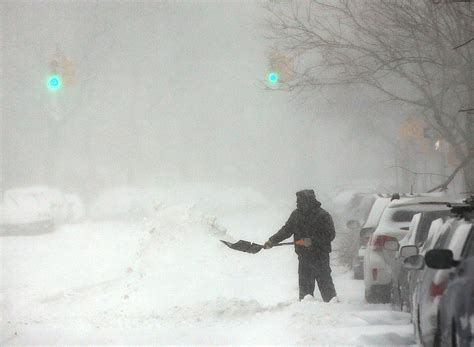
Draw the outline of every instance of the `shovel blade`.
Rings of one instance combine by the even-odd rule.
[[[232,249],[248,253],[255,254],[259,252],[263,247],[262,245],[256,244],[248,241],[240,240],[239,241],[235,243],[231,243],[226,241],[221,240],[223,243]]]

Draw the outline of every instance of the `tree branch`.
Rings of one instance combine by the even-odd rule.
[[[443,191],[447,190],[448,186],[455,177],[460,170],[469,163],[472,158],[473,160],[473,155],[470,155],[465,157],[465,158],[458,166],[453,172],[446,180],[446,181],[439,185],[429,190],[428,189],[428,193],[434,192],[438,190]]]

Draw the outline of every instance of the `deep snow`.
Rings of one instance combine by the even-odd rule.
[[[363,299],[363,281],[354,281],[347,269],[333,265],[335,283],[340,303],[323,303],[319,294],[302,302],[297,301],[297,258],[290,246],[266,250],[254,255],[233,251],[220,243],[219,238],[233,241],[242,238],[260,242],[275,232],[288,215],[292,205],[267,202],[260,194],[245,190],[228,190],[215,200],[184,194],[190,203],[171,202],[173,194],[156,194],[153,203],[149,205],[147,217],[137,221],[93,221],[59,227],[54,233],[31,236],[5,237],[1,239],[1,330],[0,345],[21,344],[293,344],[405,345],[414,343],[408,314],[391,311],[390,305],[367,305]],[[219,218],[211,216],[210,212],[218,212]]]

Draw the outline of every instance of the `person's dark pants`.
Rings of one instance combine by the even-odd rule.
[[[321,253],[319,254],[314,254],[302,256],[299,256],[299,266],[298,270],[299,278],[299,299],[301,300],[308,294],[314,296],[315,282],[316,281],[322,297],[326,303],[336,296],[336,292],[331,275],[331,269],[329,263],[329,253]]]

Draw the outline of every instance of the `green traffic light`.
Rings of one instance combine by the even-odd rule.
[[[267,79],[271,84],[275,84],[278,83],[279,79],[279,76],[277,72],[272,71],[267,75]]]
[[[48,88],[51,90],[57,90],[61,87],[62,83],[60,76],[56,75],[53,75],[49,77],[48,82]]]

